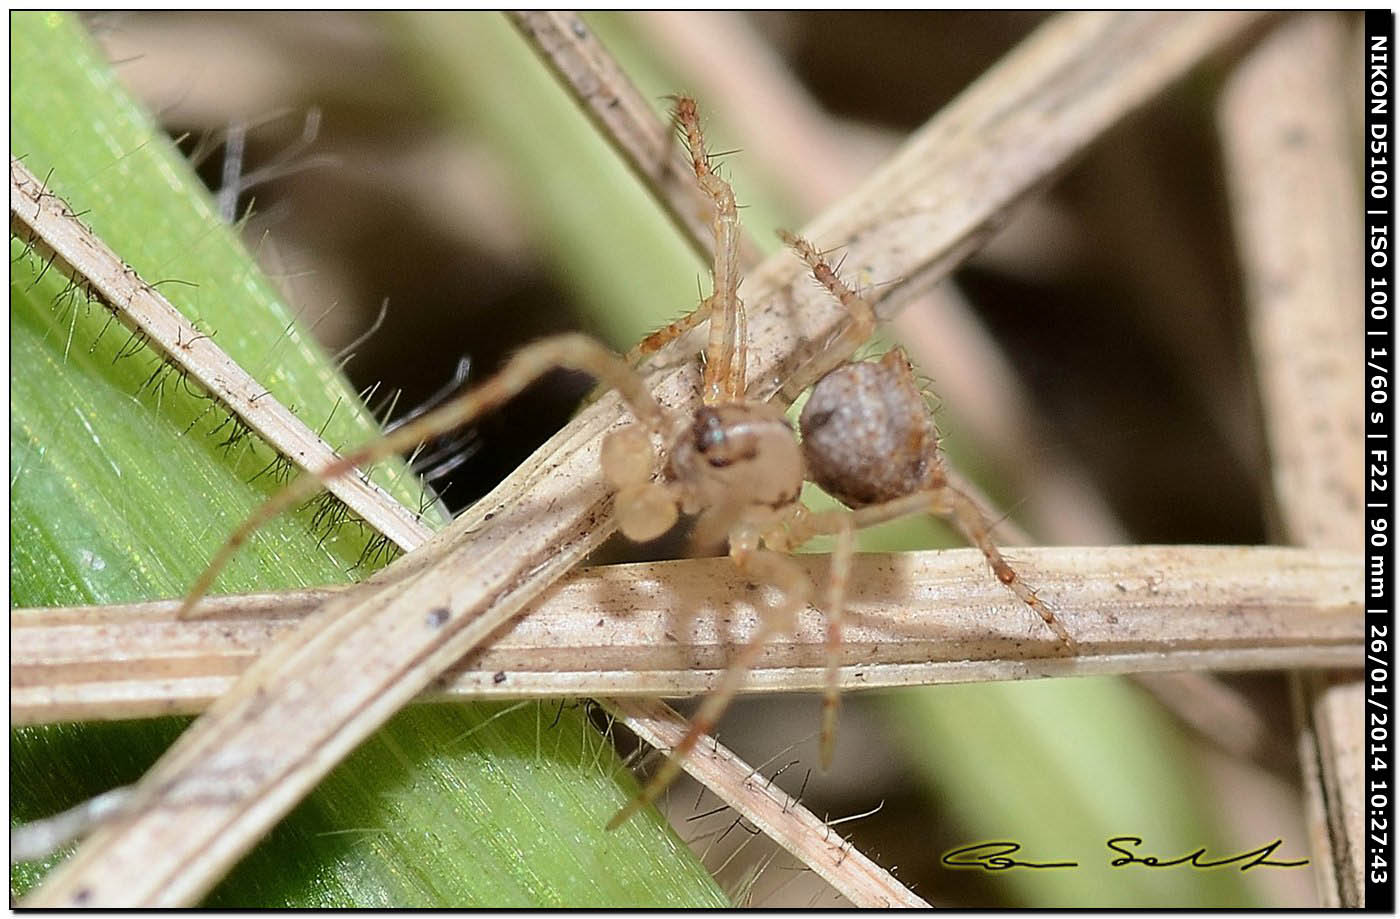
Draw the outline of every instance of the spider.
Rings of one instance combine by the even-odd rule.
[[[746,319],[738,292],[740,227],[733,189],[710,165],[695,101],[676,96],[672,117],[687,148],[699,187],[712,204],[715,247],[711,293],[694,312],[649,336],[624,358],[582,333],[544,338],[518,351],[498,373],[462,396],[293,484],[268,500],[233,533],[187,596],[179,615],[188,616],[226,562],[261,524],[309,496],[326,481],[466,423],[509,399],[552,368],[586,371],[622,397],[636,421],[607,434],[601,448],[602,475],[615,493],[615,521],[626,538],[643,543],[667,533],[683,514],[694,517],[698,544],[724,544],[738,570],[779,588],[781,600],[761,612],[759,627],[694,715],[686,735],[644,787],[607,825],[613,829],[653,800],[675,779],[686,757],[715,726],[770,639],[793,628],[796,615],[810,600],[815,586],[788,554],[818,535],[835,537],[825,607],[828,625],[820,737],[821,765],[829,766],[834,750],[843,611],[856,530],[911,514],[932,513],[947,519],[983,552],[996,577],[1041,617],[1066,652],[1078,647],[1059,619],[1020,578],[991,539],[992,524],[976,502],[950,484],[938,445],[938,432],[905,354],[895,349],[876,362],[846,362],[876,329],[874,308],[840,279],[819,250],[802,238],[780,231],[783,241],[849,314],[849,323],[823,350],[811,375],[819,378],[800,417],[800,441],[780,406],[746,399]],[[668,412],[657,402],[634,366],[699,325],[710,320],[701,389],[702,406],[690,416]],[[801,488],[810,479],[847,506],[816,513],[800,502]],[[656,443],[667,445],[660,475]]]

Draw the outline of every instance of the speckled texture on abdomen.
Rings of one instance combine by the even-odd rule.
[[[814,386],[810,398],[801,415],[802,444],[810,478],[848,506],[855,507],[887,501],[933,486],[942,477],[936,454],[937,431],[905,356],[896,349],[877,362],[850,363],[833,370]]]

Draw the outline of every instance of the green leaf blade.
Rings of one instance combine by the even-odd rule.
[[[548,755],[531,767],[539,727],[533,704],[463,738],[497,710],[489,706],[420,707],[401,714],[367,742],[240,864],[208,901],[222,906],[483,905],[721,905],[726,901],[702,867],[654,813],[613,835],[603,832],[604,820],[634,791],[634,783],[579,710],[564,711],[543,741],[592,743],[590,759]],[[228,532],[277,485],[258,473],[274,455],[248,438],[231,440],[221,412],[177,383],[159,391],[146,382],[161,365],[149,351],[126,354],[126,331],[114,323],[104,336],[105,309],[79,301],[63,312],[64,276],[45,270],[12,238],[11,601],[20,606],[125,602],[174,596],[184,591]],[[12,152],[71,205],[104,240],[313,427],[342,448],[369,438],[376,427],[318,347],[295,330],[290,312],[230,229],[220,223],[187,165],[119,86],[76,20],[62,13],[13,13]],[[139,722],[22,728],[12,732],[12,823],[38,819],[139,777],[188,723],[182,718]],[[218,581],[221,593],[343,582],[369,536],[350,525],[321,540],[303,512],[272,522]],[[60,858],[54,857],[12,869],[11,896],[23,897]],[[384,467],[398,497],[415,508],[420,489],[401,468]]]

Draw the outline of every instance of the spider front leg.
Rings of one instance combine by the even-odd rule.
[[[740,400],[745,389],[747,340],[745,311],[737,292],[740,280],[740,249],[741,230],[733,188],[712,170],[695,101],[688,97],[676,97],[673,119],[685,142],[700,189],[713,205],[712,229],[716,240],[712,276],[712,294],[700,307],[709,314],[710,325],[702,394],[707,406]],[[687,317],[667,329],[693,327],[698,321]]]
[[[814,277],[848,312],[850,321],[813,361],[801,369],[786,386],[791,392],[798,393],[836,367],[848,361],[858,348],[867,342],[875,332],[877,319],[873,306],[843,282],[828,263],[823,254],[804,238],[780,229],[777,236],[808,265]]]
[[[619,356],[592,338],[574,332],[534,342],[515,354],[500,371],[476,387],[406,425],[349,453],[317,472],[305,474],[265,501],[230,536],[188,593],[176,617],[187,618],[236,551],[265,523],[320,491],[327,480],[353,473],[356,468],[411,449],[425,440],[462,425],[510,399],[547,372],[558,367],[589,373],[606,386],[617,390],[646,432],[663,434],[664,413],[638,374]]]

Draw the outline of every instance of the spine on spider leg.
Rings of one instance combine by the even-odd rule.
[[[497,374],[465,393],[392,432],[347,453],[314,474],[305,474],[258,507],[223,544],[184,600],[176,618],[187,618],[234,554],[258,528],[295,505],[316,495],[330,480],[349,474],[362,465],[411,449],[428,438],[470,422],[484,412],[501,405],[550,369],[563,368],[590,373],[605,385],[617,390],[639,421],[653,433],[661,434],[665,414],[639,376],[617,355],[584,334],[572,333],[537,341],[515,354]]]

